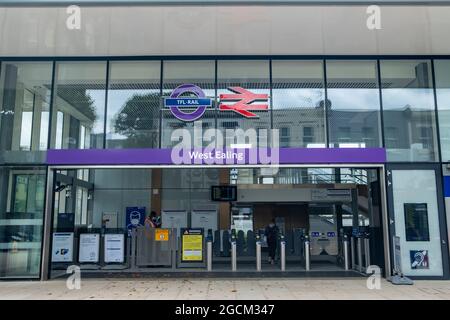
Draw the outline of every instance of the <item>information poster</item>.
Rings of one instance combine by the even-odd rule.
[[[78,259],[80,263],[95,263],[99,262],[99,254],[100,234],[80,234],[79,245],[79,259]]]
[[[104,249],[104,263],[124,263],[124,234],[105,234],[104,239],[105,244]]]
[[[52,246],[52,262],[73,262],[73,251],[74,235],[71,231],[70,233],[57,232],[53,233]]]
[[[182,262],[203,262],[203,229],[182,229]]]
[[[405,203],[404,205],[405,223],[406,241],[430,241],[429,229],[428,220],[428,216],[427,203]]]

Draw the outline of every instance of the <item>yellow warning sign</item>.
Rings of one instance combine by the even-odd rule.
[[[167,229],[155,229],[155,241],[168,241],[169,239],[169,230]]]
[[[182,234],[182,261],[203,261],[203,234]]]

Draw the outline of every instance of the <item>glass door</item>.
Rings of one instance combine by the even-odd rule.
[[[401,264],[402,272],[407,276],[445,277],[446,273],[444,266],[448,264],[445,253],[447,246],[445,239],[445,232],[441,186],[437,169],[432,166],[415,167],[398,165],[390,167],[388,171],[389,211],[390,217],[391,237],[396,236],[400,238],[401,254]]]

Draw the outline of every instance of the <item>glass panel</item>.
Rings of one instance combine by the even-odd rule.
[[[56,71],[56,78],[54,100],[52,130],[52,147],[64,149],[76,149],[103,148],[104,131],[105,111],[106,67],[106,62],[64,62],[57,64]]]
[[[327,73],[328,122],[329,127],[330,147],[379,147],[383,144],[381,142],[380,117],[380,102],[377,75],[377,65],[376,61],[326,61]]]
[[[214,61],[164,61],[163,74],[163,96],[166,97],[170,96],[175,88],[183,84],[192,84],[201,88],[206,97],[214,99],[215,93],[215,65]],[[169,110],[164,109],[162,112],[162,124],[161,131],[162,137],[161,148],[171,147],[177,144],[179,140],[175,137],[172,138],[173,131],[179,128],[183,128],[188,129],[191,137],[191,144],[194,143],[193,131],[195,126],[201,130],[204,130],[215,127],[215,111],[212,110],[213,106],[208,110],[206,110],[202,117],[195,121],[190,122],[177,119]],[[180,95],[184,97],[195,96],[190,91]],[[210,141],[196,141],[204,146],[209,145]],[[183,108],[183,112],[188,113],[193,112],[193,109],[187,109]]]
[[[270,95],[269,65],[269,61],[218,61],[218,95],[225,94],[235,94],[228,88],[236,87],[240,87],[245,90],[249,91],[253,94],[261,94]],[[267,110],[248,110],[256,116],[254,118],[248,118],[232,110],[227,110],[218,112],[218,119],[217,128],[226,137],[226,129],[240,129],[245,130],[250,129],[259,130],[261,135],[258,142],[258,146],[263,147],[267,145],[268,132],[261,131],[261,129],[267,130],[271,128],[270,117],[270,111],[268,106]],[[230,139],[226,143],[228,146],[233,143],[249,143],[249,138],[241,135],[242,141],[235,139]],[[270,106],[270,99],[249,103],[250,106],[255,104]],[[228,105],[233,105],[237,101],[228,101],[230,102],[221,101],[221,103]]]
[[[394,200],[395,228],[396,236],[400,236],[402,270],[405,275],[410,276],[443,276],[441,241],[440,235],[435,170],[392,170],[392,176],[393,194]]]
[[[160,61],[144,62],[136,61],[134,62],[110,62],[110,71],[107,112],[106,143],[106,148],[157,148],[159,143],[160,76]]]
[[[4,195],[0,200],[0,278],[17,278],[15,277],[32,278],[39,277],[41,253],[41,239],[43,220],[46,175],[45,168],[30,168],[4,167],[0,169],[0,193]]]
[[[434,63],[436,85],[437,105],[438,109],[439,127],[442,158],[443,162],[450,162],[450,60],[435,60]]]
[[[35,151],[47,149],[48,131],[49,108],[52,73],[52,62],[46,62],[34,63],[20,62],[16,63],[5,62],[2,66],[0,80],[0,149],[7,151]]]
[[[272,92],[273,106],[273,127],[279,130],[280,143],[280,147],[325,147],[325,126],[324,103],[325,97],[323,75],[323,65],[322,61],[273,61],[272,66],[273,88]]]
[[[431,70],[430,61],[423,60],[389,61],[381,61],[382,95],[384,118],[384,124],[385,144],[389,161],[437,161],[437,142],[433,92],[432,87]]]

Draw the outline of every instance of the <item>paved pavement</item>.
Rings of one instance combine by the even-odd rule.
[[[368,290],[365,279],[319,279],[312,279],[178,279],[85,279],[81,281],[81,289],[68,290],[65,280],[56,280],[44,282],[34,281],[0,282],[0,299],[167,299],[171,300],[208,299],[256,299],[260,300],[293,299],[343,299],[347,300],[358,299],[445,299],[450,300],[450,281],[416,281],[413,286],[395,286],[384,280],[381,281],[381,289]]]

